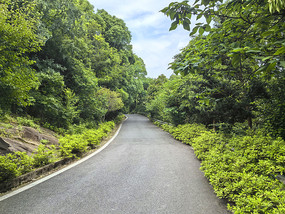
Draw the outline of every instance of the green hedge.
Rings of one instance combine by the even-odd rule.
[[[284,174],[285,170],[285,142],[281,138],[275,139],[269,136],[265,136],[260,133],[244,136],[227,137],[222,134],[207,130],[205,126],[196,124],[187,124],[176,127],[167,124],[163,124],[156,122],[156,124],[161,126],[165,130],[172,134],[177,139],[192,146],[196,155],[202,162],[201,167],[214,189],[218,197],[223,198],[228,200],[228,208],[235,213],[245,214],[246,213],[262,213],[266,214],[270,213],[274,213],[278,214],[285,213],[285,185],[275,178],[279,174]]]

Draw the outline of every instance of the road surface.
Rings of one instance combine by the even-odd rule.
[[[224,203],[216,197],[207,180],[199,169],[200,163],[196,158],[190,146],[185,145],[173,139],[170,135],[156,127],[145,117],[138,115],[129,115],[129,119],[125,121],[119,134],[107,148],[98,154],[84,162],[42,183],[0,202],[0,214],[106,214],[110,213],[119,214],[169,214],[224,214],[228,212]]]

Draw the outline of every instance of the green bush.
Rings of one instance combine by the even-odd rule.
[[[99,145],[103,137],[106,137],[109,132],[114,128],[115,124],[115,123],[112,121],[100,124],[98,129],[91,129],[83,131],[82,130],[82,134],[75,134],[71,135],[69,134],[64,136],[59,139],[60,149],[60,155],[63,157],[77,157],[81,155],[82,153],[86,152],[89,147],[94,148]]]
[[[105,133],[109,133],[115,126],[115,123],[112,121],[108,121],[110,122],[106,122],[101,124],[100,125],[98,130],[102,131],[101,130]]]
[[[17,164],[12,161],[11,159],[7,158],[7,156],[0,156],[0,181],[1,183],[14,178],[20,175],[20,173],[17,168]]]
[[[125,115],[123,114],[119,114],[115,119],[115,121],[114,119],[115,124],[119,124],[120,123],[125,119]]]
[[[274,139],[268,136],[257,135],[240,137],[235,137],[221,141],[214,136],[208,134],[204,139],[204,144],[201,140],[200,143],[205,145],[209,140],[217,142],[216,147],[212,145],[208,147],[208,153],[201,155],[204,159],[201,165],[205,175],[209,180],[218,196],[224,198],[235,204],[228,207],[236,213],[282,213],[281,210],[284,209],[284,196],[285,198],[284,185],[275,179],[276,175],[284,173],[284,165],[285,151],[284,152],[285,145],[284,141],[280,139]],[[203,151],[195,150],[199,157]],[[268,194],[275,191],[276,195]]]
[[[26,118],[22,117],[17,117],[16,120],[17,118],[17,123],[20,125],[24,126],[28,126],[33,128],[38,129],[41,127],[37,124],[31,119]]]
[[[25,152],[16,152],[12,154],[12,153],[5,155],[7,156],[0,156],[0,182],[3,182],[14,178],[28,172],[32,171],[33,167],[33,158],[29,157]]]
[[[181,141],[186,144],[192,145],[194,139],[199,136],[203,133],[208,131],[204,125],[198,124],[186,124],[184,125],[178,125],[177,127],[165,126],[163,127],[167,127],[168,130],[176,139]]]
[[[86,152],[88,147],[88,143],[86,141],[84,142],[82,134],[76,134],[74,135],[65,135],[65,136],[60,138],[59,141],[59,147],[60,153],[62,157],[77,157],[81,155],[82,153]]]
[[[39,145],[36,151],[33,156],[33,166],[37,168],[37,167],[41,167],[49,164],[50,163],[55,162],[56,158],[56,152],[55,145],[54,147],[53,145],[51,149],[46,147],[46,146],[42,144],[40,145]]]
[[[168,132],[172,132],[170,131],[173,130],[174,127],[172,125],[168,124],[162,124],[161,127],[162,129]]]
[[[194,150],[197,157],[201,160],[205,160],[205,159],[209,154],[209,153],[212,149],[216,147],[221,150],[227,143],[227,141],[225,137],[221,134],[219,134],[215,132],[210,131],[206,131],[202,130],[204,131],[199,133],[201,134],[192,139],[192,146]]]
[[[67,134],[81,134],[87,130],[87,124],[85,123],[81,123],[79,124],[74,124],[69,127],[66,133]]]
[[[87,142],[87,145],[91,147],[92,148],[96,148],[99,144],[100,146],[101,141],[103,137],[107,136],[107,134],[103,131],[99,129],[97,130],[89,130],[84,133],[83,140]]]
[[[51,130],[57,133],[58,134],[64,134],[65,133],[65,129],[56,127],[57,126],[54,126],[47,122],[43,123],[45,124],[42,124],[43,127]]]

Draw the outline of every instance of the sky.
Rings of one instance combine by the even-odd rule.
[[[163,74],[169,77],[173,74],[172,70],[168,69],[169,63],[173,62],[173,57],[180,52],[181,49],[187,45],[190,39],[189,32],[185,30],[180,26],[174,31],[169,32],[171,22],[170,18],[159,11],[175,0],[140,0],[136,1],[132,0],[88,0],[94,7],[95,11],[98,9],[104,9],[110,14],[124,20],[132,35],[132,44],[134,53],[143,59],[148,73],[147,77],[155,78],[162,74]]]

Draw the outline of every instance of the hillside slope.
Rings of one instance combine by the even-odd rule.
[[[28,155],[31,155],[38,147],[42,143],[49,145],[58,145],[57,134],[50,130],[40,127],[35,128],[27,126],[23,126],[17,123],[0,123],[0,155],[4,155],[9,153],[18,152],[27,152]]]

